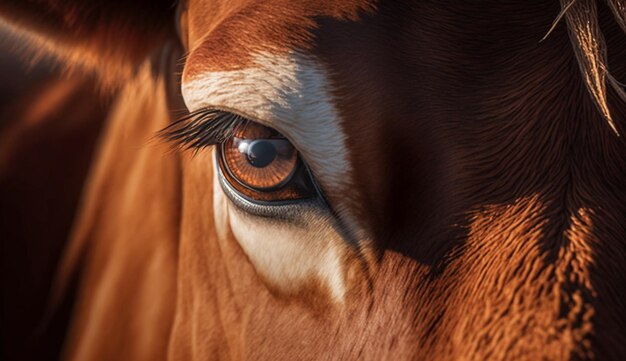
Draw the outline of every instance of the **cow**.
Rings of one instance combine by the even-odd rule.
[[[28,31],[31,46],[55,57],[70,71],[97,74],[102,93],[115,93],[83,191],[81,205],[56,276],[52,304],[59,303],[78,271],[79,277],[71,323],[64,341],[64,360],[208,360],[212,359],[295,360],[411,359],[428,360],[527,360],[623,359],[626,355],[626,111],[621,80],[626,79],[626,3],[620,0],[503,1],[265,0],[214,0],[152,1],[2,0],[0,14],[14,28]]]

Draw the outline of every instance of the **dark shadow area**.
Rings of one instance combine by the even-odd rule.
[[[34,65],[28,63],[28,56],[15,49],[23,48],[20,38],[0,29],[0,221],[2,292],[2,346],[0,360],[57,360],[64,340],[72,304],[73,285],[68,291],[64,303],[50,311],[49,298],[56,268],[71,231],[74,216],[78,208],[82,188],[88,172],[97,139],[106,115],[107,105],[98,94],[93,80],[80,77],[61,77],[47,60]]]

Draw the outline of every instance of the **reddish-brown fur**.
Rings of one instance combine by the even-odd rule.
[[[318,307],[298,298],[319,296],[305,293],[287,298],[268,288],[259,277],[229,229],[225,238],[218,237],[213,219],[213,170],[210,152],[169,154],[167,148],[149,139],[173,119],[169,111],[180,106],[173,75],[181,71],[173,63],[180,50],[160,36],[174,29],[152,34],[142,21],[131,22],[129,43],[110,44],[121,58],[106,58],[105,78],[124,87],[113,106],[59,279],[66,279],[80,259],[85,266],[65,355],[71,359],[394,359],[456,360],[515,359],[621,359],[626,356],[626,181],[625,107],[610,88],[604,105],[596,84],[583,76],[599,69],[580,64],[594,59],[578,55],[563,22],[540,43],[560,9],[559,2],[530,1],[432,2],[335,2],[338,6],[318,7],[318,1],[300,3],[191,0],[184,5],[180,34],[193,56],[184,69],[187,77],[207,71],[240,68],[246,64],[248,51],[260,44],[279,53],[296,47],[314,55],[327,68],[349,147],[354,176],[350,208],[373,236],[370,288],[355,272],[344,307]],[[607,61],[614,79],[626,79],[625,35],[610,8],[599,2],[598,20],[608,51]],[[85,31],[58,32],[55,40],[80,52]],[[26,7],[10,2],[0,8],[15,23],[29,23]],[[104,32],[117,13],[109,9],[103,13]],[[134,48],[137,33],[150,38],[145,48]],[[171,24],[173,18],[155,16],[149,24]],[[132,70],[107,74],[109,67]],[[96,13],[103,4],[83,7]],[[613,132],[606,119],[613,121],[620,137]],[[120,19],[138,16],[128,10]],[[54,8],[56,1],[37,3]]]

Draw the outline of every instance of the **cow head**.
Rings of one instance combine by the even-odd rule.
[[[482,359],[607,357],[625,352],[623,292],[626,281],[626,148],[623,139],[625,115],[617,80],[626,78],[623,45],[624,6],[615,0],[601,6],[590,0],[563,3],[564,21],[540,42],[561,9],[557,3],[495,1],[490,3],[337,1],[246,1],[188,0],[171,9],[166,5],[145,17],[139,8],[96,4],[88,8],[51,1],[39,6],[3,5],[34,25],[32,13],[51,20],[53,49],[73,62],[93,67],[106,60],[104,79],[122,87],[131,76],[134,88],[157,86],[152,79],[177,73],[173,66],[136,76],[136,66],[176,37],[185,54],[179,89],[189,114],[155,128],[156,118],[120,107],[120,118],[137,124],[144,139],[162,127],[161,137],[176,145],[176,156],[163,157],[163,151],[150,147],[152,165],[170,161],[176,181],[160,183],[147,166],[139,173],[129,164],[134,193],[176,198],[157,210],[176,215],[167,235],[176,242],[175,267],[167,276],[176,284],[176,304],[157,315],[173,318],[167,346],[171,358],[220,356],[238,358],[369,358]],[[136,218],[138,230],[155,226],[159,217]],[[106,135],[109,145],[124,138],[123,130]],[[112,164],[115,152],[113,144],[101,162]],[[148,105],[154,95],[148,91],[137,96]],[[96,24],[82,23],[82,14],[93,14]],[[151,211],[135,203],[133,215]],[[109,174],[101,169],[97,178],[105,179]],[[159,118],[168,111],[161,103]],[[93,196],[92,207],[103,198]],[[607,92],[607,82],[618,90]]]

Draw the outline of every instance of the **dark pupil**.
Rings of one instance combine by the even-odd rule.
[[[273,144],[269,141],[261,139],[262,140],[255,140],[250,143],[247,149],[247,158],[249,163],[253,166],[259,168],[263,168],[272,163],[276,156],[276,149]]]

